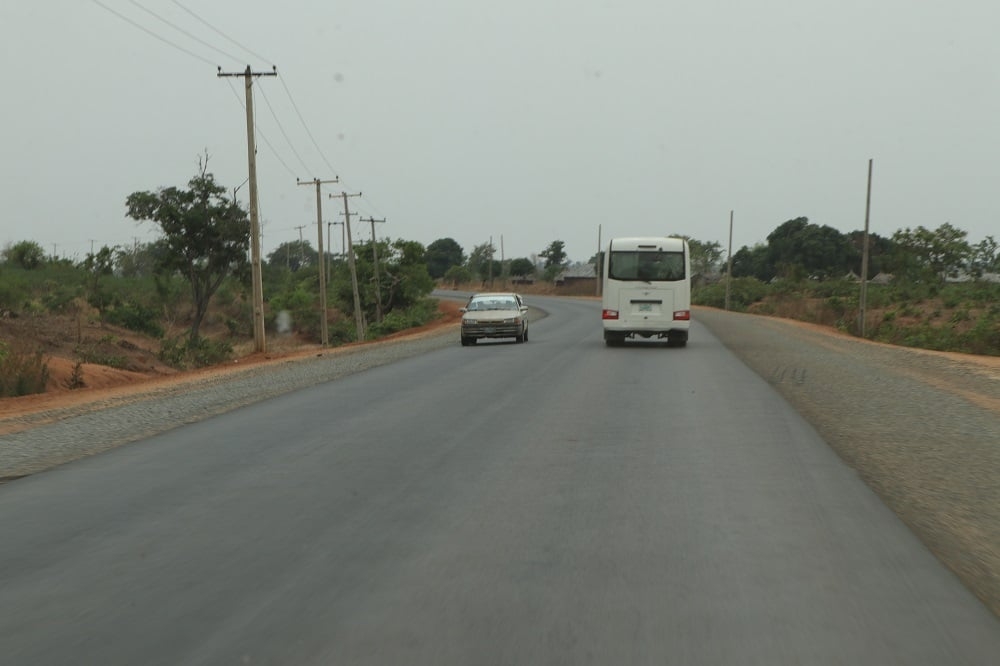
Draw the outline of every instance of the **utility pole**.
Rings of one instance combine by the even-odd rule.
[[[504,288],[507,288],[507,275],[505,263],[504,240],[502,233],[500,236],[501,270],[501,281],[503,284]]]
[[[314,184],[316,189],[317,224],[318,244],[318,269],[321,310],[321,343],[324,347],[328,344],[327,299],[324,242],[322,228],[321,185],[327,183],[339,183],[339,177],[331,180],[321,180],[315,177],[312,181],[306,182],[297,180],[298,185],[305,185]]]
[[[249,182],[249,209],[251,228],[251,262],[253,301],[253,315],[255,352],[261,353],[266,351],[264,323],[261,258],[260,253],[260,228],[256,168],[256,154],[252,94],[252,85],[253,77],[268,76],[277,76],[276,67],[272,67],[272,72],[253,72],[248,64],[244,72],[224,73],[219,66],[217,77],[243,77],[245,86],[248,146]]]
[[[350,226],[350,214],[348,203],[348,197],[360,197],[362,193],[349,194],[342,191],[340,195],[335,195],[331,194],[329,198],[339,197],[343,197],[345,221],[345,230],[347,242],[347,247],[346,252],[352,280],[352,289],[356,323],[357,339],[359,342],[364,340],[364,326],[360,302],[356,265],[353,249]]]
[[[299,246],[300,252],[300,261],[299,268],[303,267],[305,263],[304,252],[303,230],[305,227],[305,225],[300,225],[293,228],[298,229],[300,236],[300,242]]]
[[[870,158],[868,168],[868,175],[865,220],[863,239],[863,245],[861,275],[861,287],[859,301],[860,335],[863,339],[866,335],[866,316],[869,250],[869,228],[873,159]]]
[[[488,277],[489,283],[491,290],[493,287],[493,255],[494,253],[493,238],[491,235],[489,239],[488,254],[487,260],[488,262]]]
[[[367,220],[361,217],[361,221],[368,221],[371,225],[372,244],[374,268],[374,278],[376,290],[376,321],[381,323],[383,314],[382,311],[378,265],[377,245],[375,231],[375,223],[385,223],[386,219],[377,220],[370,216]]]
[[[595,266],[596,284],[596,294],[599,298],[602,294],[603,266],[603,259],[601,243],[601,239],[602,225],[599,224],[598,229],[597,254],[597,265]]]
[[[725,311],[729,311],[730,307],[730,297],[732,274],[731,276],[732,266],[732,245],[733,221],[734,211],[731,209],[729,228],[729,239],[727,263],[727,273],[725,299]]]

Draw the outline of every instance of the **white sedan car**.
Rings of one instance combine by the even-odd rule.
[[[508,292],[500,293],[483,293],[473,295],[466,306],[460,310],[463,314],[461,329],[461,345],[466,346],[474,344],[480,338],[514,338],[517,343],[528,341],[528,308],[519,294]]]

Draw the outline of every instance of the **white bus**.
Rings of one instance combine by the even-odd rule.
[[[689,248],[685,239],[666,237],[632,237],[611,239],[603,267],[603,293],[602,316],[605,343],[609,346],[623,344],[627,337],[666,338],[670,346],[683,346],[687,343],[690,324],[690,304],[691,282]]]

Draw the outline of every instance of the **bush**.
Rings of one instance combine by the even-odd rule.
[[[105,320],[109,323],[121,326],[127,329],[149,335],[156,338],[163,338],[164,330],[159,321],[158,313],[154,309],[143,306],[133,302],[123,302],[105,313]]]
[[[4,343],[0,341],[0,397],[14,397],[44,392],[49,378],[49,372],[41,351],[30,353],[23,353],[11,349]]]
[[[206,338],[199,338],[192,340],[182,337],[164,339],[161,345],[161,349],[158,355],[161,361],[173,367],[180,369],[204,367],[221,363],[229,359],[233,352],[232,345],[225,341],[213,340]]]
[[[432,321],[438,317],[437,301],[432,299],[426,299],[402,311],[393,311],[385,315],[382,321],[371,325],[368,330],[367,334],[369,338],[377,338],[400,331],[424,325]]]
[[[769,287],[755,278],[749,277],[732,278],[730,293],[730,306],[731,310],[742,312],[747,310],[750,305],[763,299],[769,292]],[[695,304],[721,308],[725,308],[726,283],[723,281],[718,283],[704,287],[695,291],[692,295],[692,300]]]

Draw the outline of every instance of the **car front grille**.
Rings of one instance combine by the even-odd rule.
[[[490,322],[479,322],[471,324],[462,324],[462,334],[467,337],[514,337],[520,335],[520,324],[512,323]]]

